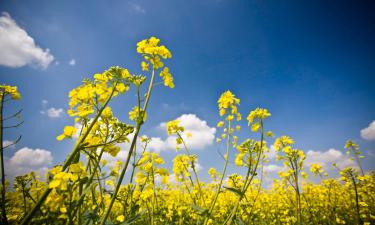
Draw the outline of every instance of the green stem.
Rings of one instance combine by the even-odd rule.
[[[201,187],[201,186],[197,172],[195,166],[194,162],[192,160],[191,165],[192,169],[195,176],[195,179],[198,186],[198,190],[200,194],[200,197],[204,206],[205,206],[205,203],[203,193]],[[188,148],[187,147],[187,146],[180,133],[177,132],[178,137],[181,138],[183,144],[185,149],[189,156],[191,155],[191,154]]]
[[[68,157],[64,163],[62,167],[62,171],[65,171],[71,164],[76,155],[79,151],[81,149],[81,145],[85,140],[91,131],[97,121],[101,115],[104,109],[108,104],[112,97],[115,91],[117,83],[116,83],[113,88],[112,92],[101,109],[99,111],[91,123],[87,130],[85,134],[79,138],[73,149]],[[40,208],[52,190],[53,189],[47,188],[32,209],[26,216],[21,223],[21,225],[25,225],[30,223],[31,220],[34,215]]]
[[[264,131],[263,122],[262,120],[260,121],[261,125],[261,139],[260,148],[258,154],[256,163],[252,174],[250,178],[249,177],[251,170],[251,166],[249,165],[246,177],[242,191],[241,190],[242,194],[239,198],[229,217],[229,219],[227,219],[227,222],[223,223],[228,225],[232,224],[234,218],[238,209],[240,203],[245,196],[245,194],[252,181],[256,174],[257,169],[259,164],[260,159],[262,154],[264,137]]]
[[[86,186],[85,184],[85,189],[83,189],[80,186],[80,197],[77,202],[77,206],[73,209],[72,208],[73,214],[74,215],[75,215],[78,209],[78,221],[80,221],[80,225],[81,224],[79,211],[81,210],[81,206],[84,201],[85,196],[90,190],[92,186],[93,185],[91,185],[97,169],[100,165],[100,161],[104,152],[104,150],[102,149],[99,154],[97,162],[94,166],[92,170],[93,171],[90,176],[88,180]],[[95,198],[94,195],[93,198]],[[99,180],[98,182],[100,182]]]
[[[296,196],[297,210],[297,223],[300,224],[302,223],[302,219],[301,202],[300,198],[299,181],[299,174],[297,158],[294,160],[295,166],[294,173],[295,179],[294,177],[295,183]]]
[[[144,113],[146,113],[147,108],[152,90],[155,74],[155,68],[153,68],[152,73],[151,79],[148,90],[145,103],[142,112],[142,116],[141,120],[137,122],[135,133],[133,138],[127,158],[123,169],[121,173],[117,184],[113,194],[109,205],[104,214],[104,216],[100,224],[104,225],[106,221],[107,220],[112,207],[114,203],[124,177],[132,155],[133,151],[135,147],[138,135],[143,122],[144,117]]]
[[[224,158],[225,162],[223,170],[222,175],[218,184],[214,199],[206,216],[203,224],[206,225],[209,219],[214,208],[219,195],[221,190],[221,186],[223,182],[227,168],[227,167],[229,160],[230,139],[230,137],[231,121],[228,122],[227,135],[227,144],[226,155]]]
[[[3,90],[2,93],[0,93],[0,119],[0,148],[1,168],[1,210],[2,214],[1,219],[3,224],[6,225],[8,224],[8,222],[6,214],[6,199],[5,172],[4,166],[3,147],[3,109],[4,99],[5,95]]]
[[[363,222],[360,216],[359,199],[358,191],[357,188],[357,184],[354,176],[351,172],[350,175],[354,188],[355,192],[356,208],[357,218],[357,222],[359,225],[363,224]]]

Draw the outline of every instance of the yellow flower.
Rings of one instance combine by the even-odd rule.
[[[229,91],[224,92],[220,97],[218,101],[219,107],[221,109],[226,109],[233,106],[237,105],[241,102],[240,101],[237,97],[236,99],[235,96],[232,92],[228,90]]]
[[[168,67],[164,67],[164,68],[160,73],[160,78],[161,76],[164,82],[164,85],[171,88],[174,88],[173,78],[169,71],[169,68]]]
[[[124,222],[125,218],[124,215],[119,215],[118,217],[117,215],[116,221],[120,222],[120,223]]]
[[[149,71],[149,64],[143,61],[141,63],[142,71]]]
[[[358,144],[357,144],[351,140],[348,140],[345,144],[345,148],[347,149],[351,148],[355,149],[359,149],[359,148]]]
[[[282,136],[278,138],[277,138],[274,143],[274,148],[275,146],[276,151],[278,151],[282,148],[288,145],[290,145],[294,144],[294,140],[287,136]]]
[[[123,83],[118,83],[116,86],[116,90],[121,93],[125,93],[124,92],[129,90],[129,86],[128,86]]]
[[[0,96],[4,96],[3,97],[7,95],[10,95],[11,99],[15,100],[19,100],[21,97],[20,93],[17,91],[17,87],[15,86],[4,85],[0,85]]]
[[[180,126],[179,127],[179,123],[180,121],[178,120],[173,120],[166,123],[167,134],[169,135],[176,134],[182,132],[184,132],[184,127]]]
[[[274,135],[272,131],[267,131],[266,134],[267,137],[274,137]]]
[[[227,121],[232,121],[234,117],[233,115],[228,115],[226,118]]]
[[[57,140],[61,141],[62,140],[65,138],[71,138],[76,132],[77,130],[78,129],[72,126],[66,126],[65,125],[63,134],[59,135],[57,138]]]
[[[66,207],[61,207],[60,210],[61,213],[67,213],[67,211]]]
[[[112,117],[112,112],[111,108],[107,106],[102,112],[102,117],[107,119],[111,117]]]
[[[105,146],[104,151],[109,153],[111,156],[116,157],[117,155],[120,151],[120,147],[112,145],[107,145],[109,146]]]
[[[235,159],[235,164],[238,166],[243,166],[244,164],[243,159],[245,155],[244,153],[241,153],[237,154],[237,155]]]
[[[105,184],[109,186],[114,187],[115,185],[114,181],[112,180],[106,180]]]
[[[212,179],[213,178],[217,175],[217,172],[215,168],[210,168],[208,171],[208,173]]]
[[[138,106],[134,106],[136,107],[133,107],[132,111],[129,112],[129,119],[134,121],[138,121],[138,117],[143,115],[143,120],[142,120],[143,122],[146,121],[147,117],[147,113],[141,110],[140,110]]]
[[[318,173],[322,173],[324,172],[322,167],[321,165],[317,163],[314,163],[310,165],[310,171],[315,175],[320,174]]]
[[[247,118],[249,127],[251,123],[253,123],[255,119],[263,120],[267,118],[272,115],[267,111],[269,110],[262,108],[256,108],[256,109],[250,112]]]
[[[219,128],[224,126],[224,122],[223,121],[219,121],[217,125],[218,129]]]
[[[157,56],[156,55],[160,56],[165,59],[167,58],[171,58],[172,56],[170,52],[165,46],[161,45],[159,45],[160,41],[161,40],[155,37],[151,37],[151,38],[143,40],[137,43],[137,52],[141,54],[145,54],[153,56]]]
[[[260,123],[255,123],[253,124],[252,125],[251,129],[253,132],[257,132],[261,126]]]

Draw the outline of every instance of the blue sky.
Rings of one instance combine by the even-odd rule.
[[[57,142],[55,138],[65,126],[74,123],[65,113],[56,112],[60,109],[67,110],[69,90],[79,85],[81,80],[114,65],[126,67],[133,73],[140,73],[140,56],[136,54],[135,46],[138,41],[153,36],[159,37],[174,55],[167,63],[175,79],[176,89],[159,87],[155,90],[150,107],[148,123],[143,130],[144,134],[165,139],[165,132],[158,128],[161,123],[178,117],[184,114],[194,114],[202,121],[206,121],[209,127],[214,127],[219,119],[216,101],[222,92],[229,89],[241,99],[241,111],[243,116],[256,107],[267,107],[273,115],[265,125],[277,135],[291,135],[299,148],[320,152],[322,157],[330,148],[343,152],[343,145],[348,138],[357,141],[368,158],[365,162],[366,170],[374,169],[375,140],[374,135],[375,124],[366,140],[359,132],[368,127],[375,118],[375,50],[374,3],[370,1],[335,2],[319,1],[240,1],[218,0],[188,1],[157,1],[3,1],[0,8],[3,17],[10,18],[34,40],[36,47],[53,58],[41,57],[26,61],[22,67],[10,63],[0,65],[0,82],[18,86],[24,99],[7,105],[6,112],[11,113],[22,107],[24,123],[22,127],[6,134],[6,140],[12,140],[18,133],[23,135],[22,141],[14,149],[7,151],[6,156],[10,159],[20,148],[43,149],[52,152],[48,162],[60,163],[69,152],[72,142]],[[202,150],[196,150],[204,170],[221,164],[217,151],[222,146],[208,143]],[[112,105],[117,116],[127,122],[127,111],[136,103],[130,92],[127,97],[118,98]],[[162,151],[163,156],[170,161],[176,153],[172,151]],[[46,110],[53,108],[58,117],[51,118]],[[240,138],[245,138],[249,131],[243,130]],[[10,58],[3,52],[1,58]]]

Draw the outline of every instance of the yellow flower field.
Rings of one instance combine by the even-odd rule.
[[[67,113],[72,119],[55,140],[75,142],[64,162],[51,168],[44,178],[34,172],[15,177],[13,181],[4,179],[7,169],[4,165],[3,147],[1,150],[2,179],[1,192],[1,224],[101,224],[166,224],[194,225],[223,224],[276,224],[316,225],[357,224],[366,225],[375,224],[375,172],[363,172],[361,161],[365,160],[358,145],[350,140],[343,144],[349,157],[357,163],[355,168],[342,168],[332,165],[340,173],[338,178],[328,178],[325,168],[318,163],[305,166],[306,155],[303,150],[296,147],[293,138],[288,136],[275,136],[268,126],[272,121],[272,112],[264,108],[255,108],[242,117],[239,109],[248,110],[235,94],[235,90],[223,92],[218,98],[217,141],[226,146],[221,165],[215,168],[207,168],[210,179],[206,181],[199,177],[197,166],[198,155],[192,153],[185,140],[192,136],[176,119],[166,123],[166,134],[175,138],[178,154],[173,160],[173,167],[170,171],[165,165],[165,160],[157,152],[149,151],[150,138],[142,134],[142,128],[153,111],[148,105],[153,98],[154,86],[161,85],[175,89],[172,73],[173,69],[165,66],[164,61],[172,58],[172,53],[158,38],[153,37],[137,42],[136,50],[142,59],[139,64],[145,75],[137,75],[125,68],[112,67],[85,80],[69,93],[69,109]],[[264,179],[267,175],[264,170],[268,160],[269,145],[274,145],[277,153],[276,159],[283,163],[284,168],[278,172],[279,178],[274,180],[271,188],[264,187]],[[129,114],[129,124],[120,121],[110,106],[112,100],[126,95],[133,96],[135,92],[135,104]],[[5,100],[19,100],[21,96],[16,86],[0,85],[1,111]],[[102,155],[106,152],[115,158],[120,151],[119,143],[129,142],[126,160],[116,162],[115,166],[108,166]],[[230,175],[228,167],[233,162],[238,172]],[[248,127],[240,127],[239,122],[246,118]],[[308,173],[315,177],[318,183],[309,181]],[[250,138],[240,140],[239,133],[244,134]]]

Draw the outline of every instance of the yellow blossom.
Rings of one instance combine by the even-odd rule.
[[[78,129],[72,126],[66,126],[65,125],[63,134],[59,135],[57,138],[57,140],[61,141],[62,140],[65,138],[71,138],[76,132],[77,130]]]

